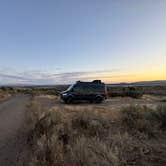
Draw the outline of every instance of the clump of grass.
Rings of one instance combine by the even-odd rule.
[[[159,106],[155,109],[151,109],[145,106],[144,107],[138,106],[129,106],[131,107],[127,107],[122,110],[122,117],[121,115],[122,121],[122,125],[124,125],[128,132],[136,132],[138,131],[148,135],[149,137],[154,136],[161,130],[165,130],[166,128],[166,106]]]
[[[88,138],[84,136],[83,136],[79,138],[78,138],[75,143],[70,150],[70,153],[68,153],[69,157],[68,155],[69,161],[68,159],[68,164],[73,166],[90,165],[88,166],[94,165],[99,166],[103,165],[108,166],[117,166],[119,165],[119,161],[117,156],[116,153],[113,152],[111,147],[106,145],[106,143],[102,141],[97,138]]]
[[[146,134],[151,137],[152,135],[153,137],[157,130],[158,132],[158,123],[154,117],[153,117],[156,111],[158,110],[154,110],[149,108],[145,106],[142,107],[137,105],[133,106],[125,107],[127,108],[122,109],[122,114],[121,118],[122,122],[122,126],[123,124],[127,130],[128,131],[134,133],[140,132]]]
[[[30,129],[34,129],[35,125],[37,124],[40,119],[41,115],[41,106],[38,102],[32,101],[27,107],[27,115],[26,113],[27,119],[26,117],[27,121],[27,125],[28,124]]]
[[[164,129],[165,131],[166,127],[166,106],[159,106],[155,109],[157,110],[152,111],[151,115],[152,113],[152,116],[150,116],[160,124],[159,127],[160,125],[160,129]]]
[[[78,112],[78,113],[75,118],[72,119],[72,126],[73,128],[81,131],[80,133],[84,134],[88,134],[90,136],[98,135],[99,136],[105,136],[103,135],[108,134],[109,122],[108,120],[103,117],[98,113],[94,113],[93,111],[81,111],[83,112]]]
[[[136,127],[136,120],[141,119],[142,117],[142,112],[140,110],[141,108],[140,107],[136,105],[137,106],[130,106],[122,109],[122,123],[126,124],[125,125],[131,129]]]

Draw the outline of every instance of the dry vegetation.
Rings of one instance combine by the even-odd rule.
[[[30,162],[30,166],[124,166],[128,165],[141,166],[157,166],[166,165],[166,106],[160,106],[155,109],[151,109],[145,106],[140,106],[136,105],[123,108],[119,111],[102,110],[94,106],[91,107],[87,106],[87,108],[74,105],[75,106],[56,106],[49,110],[42,111],[40,103],[33,102],[29,107],[29,112],[32,115],[29,122],[32,129],[29,136],[29,143],[32,147],[32,158]]]
[[[121,86],[114,87],[108,86],[107,89],[108,89],[108,93],[110,97],[125,97],[140,98],[145,94],[153,95],[166,96],[166,86],[141,86],[119,87]],[[0,93],[2,90],[3,94],[4,92],[8,92],[10,94],[16,94],[21,93],[26,94],[30,94],[34,96],[39,95],[56,95],[60,94],[58,93],[67,89],[69,85],[55,85],[57,86],[52,86],[44,87],[40,86],[24,87],[0,87]]]
[[[140,98],[144,95],[147,94],[145,95],[162,96],[166,96],[166,86],[142,86],[124,87],[114,87],[108,86],[107,89],[108,89],[108,93],[110,97],[129,97],[136,98],[136,99]],[[31,94],[34,96],[39,95],[56,95],[60,94],[58,93],[67,89],[69,85],[58,85],[60,86],[48,87],[38,87],[20,88],[15,88],[14,90],[20,93]]]
[[[5,98],[5,96],[21,93],[33,95],[33,101],[29,106],[27,114],[29,117],[27,122],[30,130],[28,142],[31,146],[32,150],[31,160],[29,164],[31,166],[124,166],[128,165],[137,166],[157,166],[166,165],[166,108],[164,95],[166,95],[166,87],[120,87],[108,88],[110,96],[114,97],[119,96],[126,98],[116,98],[98,106],[86,104],[82,105],[69,105],[58,104],[55,95],[66,88],[66,86],[60,86],[56,87],[41,87],[15,88],[5,87],[0,89],[0,98]],[[40,103],[36,100],[36,96],[44,96],[52,94],[54,97],[49,96],[49,103],[43,99]],[[143,106],[144,102],[149,106],[153,106],[159,103],[164,106],[154,107]],[[121,107],[126,105],[126,103],[130,104],[135,103],[134,105],[122,108]],[[153,96],[145,95],[142,97],[143,94],[153,94]],[[125,96],[127,96],[134,98],[142,98],[140,99],[132,99]],[[158,97],[158,95],[163,95],[163,97]],[[142,106],[135,105],[140,103]]]
[[[109,94],[112,97],[116,97],[118,96],[125,97],[127,96],[135,98],[139,98],[143,95],[145,94],[159,96],[166,96],[166,86],[139,86],[123,87],[113,87],[109,86],[108,88]]]
[[[8,92],[4,92],[4,91],[0,89],[0,101],[3,101],[7,99],[11,96]]]

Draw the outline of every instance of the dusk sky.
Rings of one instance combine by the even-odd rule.
[[[52,84],[71,83],[77,80],[87,80],[100,79],[106,82],[114,83],[117,82],[129,82],[155,80],[166,80],[166,0],[0,0],[0,84]]]

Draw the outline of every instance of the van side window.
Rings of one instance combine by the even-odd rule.
[[[105,90],[103,85],[88,84],[78,84],[74,86],[74,92],[84,94],[92,94],[103,93]]]
[[[86,89],[85,85],[76,85],[74,88],[74,92],[83,94],[84,92],[85,94]]]
[[[79,89],[78,85],[75,85],[73,89],[75,91],[73,92],[78,92],[79,90]]]

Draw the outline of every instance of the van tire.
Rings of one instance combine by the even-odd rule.
[[[72,97],[68,97],[65,101],[66,104],[72,104],[74,102]]]
[[[98,103],[102,103],[103,99],[103,97],[99,96],[98,95],[95,99],[95,103],[100,104]]]

